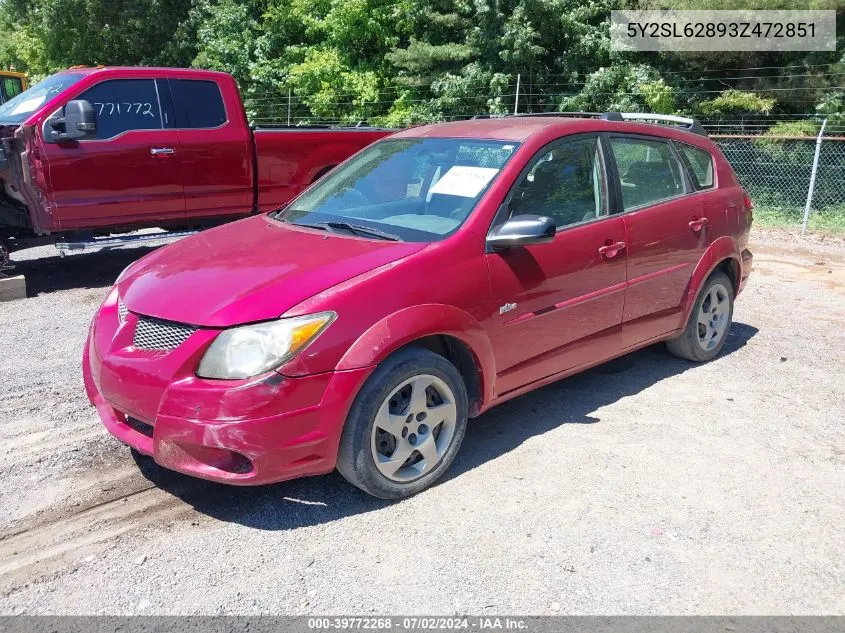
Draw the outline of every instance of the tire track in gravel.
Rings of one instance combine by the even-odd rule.
[[[81,496],[99,487],[99,493],[91,496],[81,506],[76,495],[61,500],[55,505],[25,518],[0,537],[0,590],[5,592],[24,582],[32,582],[48,574],[57,572],[88,555],[104,550],[118,537],[150,527],[159,528],[195,512],[192,506],[146,479],[134,464],[133,467],[93,475],[91,484],[79,491]]]

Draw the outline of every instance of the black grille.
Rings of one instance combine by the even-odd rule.
[[[137,432],[142,434],[149,438],[153,438],[153,426],[130,416],[126,416],[125,423],[131,428]]]
[[[168,351],[175,349],[181,345],[197,328],[184,324],[176,323],[139,315],[133,338],[133,344],[137,349]]]

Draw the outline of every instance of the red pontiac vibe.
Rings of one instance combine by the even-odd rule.
[[[753,261],[747,245],[752,206],[722,154],[693,121],[663,117],[687,127],[628,122],[637,116],[610,113],[599,118],[523,116],[439,124],[406,130],[365,148],[280,210],[214,228],[149,254],[124,270],[93,320],[84,354],[85,389],[110,433],[170,469],[216,481],[237,484],[261,484],[338,469],[351,483],[378,497],[396,499],[420,492],[444,474],[460,447],[468,419],[508,399],[654,342],[665,341],[673,355],[704,362],[718,355],[728,337],[734,299],[746,283]]]

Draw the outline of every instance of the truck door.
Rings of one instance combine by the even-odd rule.
[[[184,220],[185,204],[179,160],[178,133],[166,127],[167,113],[163,111],[155,78],[135,78],[130,79],[106,79],[90,87],[74,98],[88,101],[93,107],[97,124],[96,134],[83,140],[70,142],[44,143],[44,151],[52,187],[54,212],[61,230],[126,225],[139,223],[155,225],[157,221]]]
[[[180,163],[188,218],[195,218],[250,214],[253,208],[253,156],[251,135],[246,123],[235,83],[230,79],[220,79],[225,85],[209,79],[190,79],[177,76],[169,77],[176,127],[179,133]]]

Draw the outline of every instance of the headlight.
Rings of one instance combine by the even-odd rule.
[[[221,332],[208,349],[199,364],[197,375],[204,378],[227,379],[248,378],[278,367],[301,351],[324,331],[336,317],[335,312],[324,312],[312,315],[290,318],[283,318],[276,321],[232,328]]]

